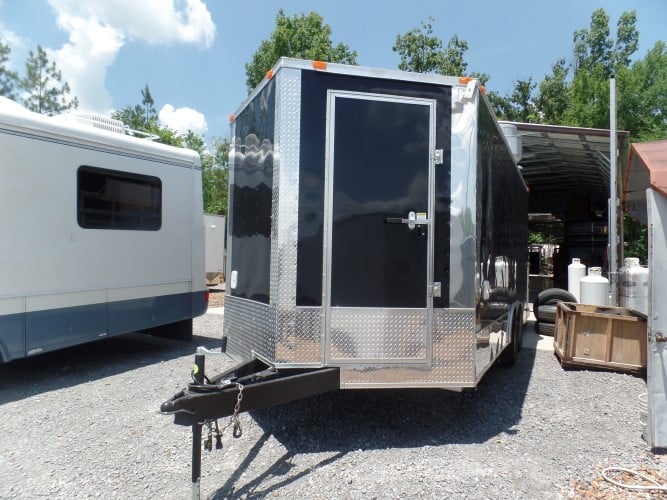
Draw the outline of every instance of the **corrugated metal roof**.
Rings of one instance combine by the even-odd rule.
[[[583,218],[587,217],[577,212],[576,207],[585,204],[591,216],[601,216],[606,212],[609,195],[610,147],[610,130],[514,122],[523,144],[523,155],[519,162],[525,180],[530,189],[530,211],[534,213],[541,212],[550,212],[562,219]],[[619,152],[618,171],[624,173],[628,147],[628,133],[620,130],[617,134],[617,144]]]
[[[637,143],[631,146],[628,164],[629,166],[625,178],[623,196],[623,207],[628,213],[646,224],[647,220],[646,190],[650,187],[667,196],[667,140]]]

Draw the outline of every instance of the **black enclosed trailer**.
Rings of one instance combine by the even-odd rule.
[[[340,388],[407,387],[437,387],[455,389],[474,387],[488,368],[520,333],[527,286],[527,189],[491,108],[476,80],[283,59],[236,113],[232,125],[228,241],[228,289],[225,304],[224,336],[228,353],[241,360],[256,358],[275,368],[301,368],[340,367]]]
[[[194,472],[198,472],[201,426],[212,419],[338,388],[439,388],[457,390],[474,387],[496,360],[510,365],[516,357],[524,322],[528,280],[527,257],[528,190],[482,88],[475,80],[282,58],[233,117],[231,129],[228,248],[223,350],[240,363],[238,367],[205,383],[203,377],[162,405],[163,412],[176,414],[176,423],[194,426]]]

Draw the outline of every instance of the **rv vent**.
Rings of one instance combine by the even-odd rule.
[[[127,128],[122,121],[98,115],[87,113],[76,113],[70,115],[74,120],[82,124],[86,124],[98,128],[113,132],[116,132],[121,134],[125,134]]]

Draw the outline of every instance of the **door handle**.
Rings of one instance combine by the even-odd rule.
[[[414,229],[415,226],[426,225],[430,224],[430,219],[426,218],[424,213],[417,214],[413,211],[409,211],[408,218],[392,218],[390,217],[385,219],[385,223],[398,224],[407,224],[410,229]]]

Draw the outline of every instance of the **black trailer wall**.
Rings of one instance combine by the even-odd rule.
[[[504,301],[525,300],[527,296],[527,265],[528,251],[527,232],[528,194],[514,163],[492,116],[486,106],[480,103],[478,122],[477,184],[478,200],[477,214],[479,229],[478,253],[483,275],[490,283],[491,287],[502,293],[504,297],[493,297],[493,301]]]
[[[322,284],[325,166],[325,156],[327,125],[327,91],[338,90],[429,99],[436,100],[436,141],[435,148],[443,150],[444,164],[436,166],[435,181],[435,211],[433,215],[434,245],[434,280],[442,283],[442,297],[434,299],[434,307],[448,307],[450,195],[451,121],[451,88],[421,83],[367,78],[310,71],[301,71],[301,101],[299,193],[299,207],[296,305],[301,306],[322,306]],[[356,143],[357,152],[361,154],[382,154],[383,149],[390,150],[395,137],[388,135],[384,137],[373,137],[371,141]],[[377,189],[382,189],[383,175],[367,175],[360,171],[358,181],[366,183],[377,183]],[[361,224],[353,235],[348,233],[345,237],[363,239],[367,237]],[[344,298],[346,303],[354,303],[354,297]],[[385,175],[392,175],[390,168]],[[409,170],[409,164],[402,167]]]
[[[273,172],[274,163],[273,158],[275,119],[275,83],[270,81],[235,120],[233,171],[233,182],[229,200],[231,216],[229,222],[231,241],[231,268],[237,271],[237,285],[231,291],[233,296],[249,299],[268,304],[270,299],[271,218],[272,212]]]

